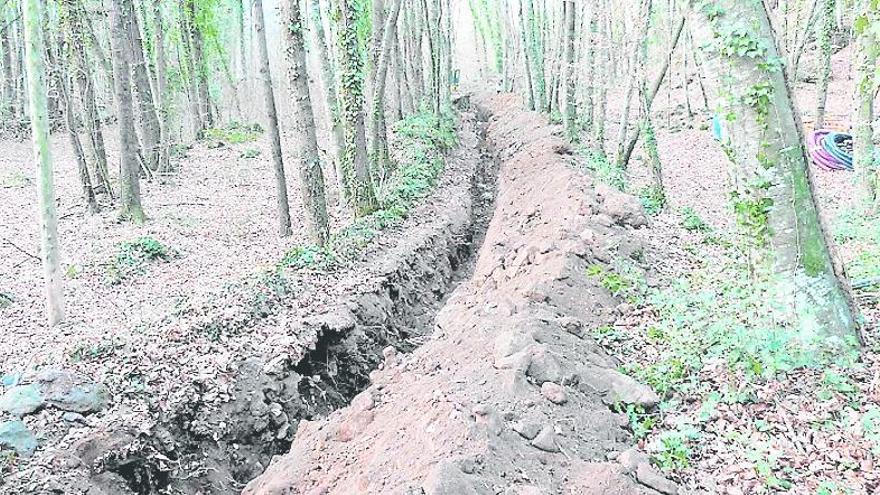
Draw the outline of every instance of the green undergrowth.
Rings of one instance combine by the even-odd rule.
[[[112,260],[106,267],[108,280],[115,285],[121,283],[133,275],[144,273],[148,264],[155,262],[167,262],[175,255],[174,251],[163,243],[150,236],[144,236],[133,240],[120,243]]]
[[[655,186],[649,186],[642,188],[639,192],[639,198],[646,214],[650,216],[655,216],[660,214],[666,206],[666,198],[664,190],[662,188]]]
[[[867,215],[854,209],[844,210],[835,223],[834,238],[840,249],[846,253],[847,262],[846,267],[848,275],[856,286],[865,286],[857,288],[880,287],[880,215]]]
[[[226,127],[210,128],[205,130],[203,137],[208,140],[219,141],[230,144],[240,144],[255,141],[263,132],[263,128],[259,123],[247,124],[236,122],[230,122]]]
[[[586,274],[614,295],[643,310],[648,316],[636,327],[605,325],[592,330],[593,338],[623,360],[621,371],[650,386],[663,400],[656,409],[647,410],[633,406],[616,405],[617,410],[627,415],[634,437],[643,440],[657,467],[666,472],[680,472],[693,466],[693,460],[703,448],[705,427],[723,404],[742,404],[757,400],[757,391],[776,383],[784,383],[804,372],[822,377],[820,383],[811,383],[806,393],[813,396],[807,400],[828,401],[838,399],[854,401],[852,417],[861,418],[857,428],[880,449],[880,411],[876,408],[860,409],[856,400],[858,390],[847,376],[848,370],[860,369],[857,342],[835,340],[808,326],[796,328],[782,323],[783,308],[778,305],[775,286],[750,273],[744,256],[734,242],[715,242],[712,257],[706,252],[694,253],[705,261],[699,268],[667,282],[663,288],[650,288],[639,271],[617,260],[608,266],[591,265]],[[737,449],[754,466],[755,472],[767,490],[786,490],[792,476],[775,457],[779,452],[745,438]],[[680,217],[684,228],[714,238],[718,236],[692,211],[681,210]],[[758,431],[769,431],[769,425],[750,425]],[[722,440],[728,445],[739,441],[730,436]],[[670,424],[663,420],[669,417],[677,419]]]
[[[577,161],[577,164],[593,174],[597,180],[621,191],[625,191],[627,186],[625,171],[610,159],[601,151],[584,146],[580,146],[576,148],[577,155],[582,159]]]
[[[289,250],[278,264],[279,268],[307,269],[325,271],[336,269],[346,261],[353,259],[374,239],[384,230],[405,220],[418,201],[431,193],[445,167],[444,152],[457,145],[455,117],[451,110],[444,111],[438,120],[431,111],[424,109],[419,112],[401,120],[394,127],[391,149],[396,165],[388,178],[377,191],[380,207],[377,211],[356,220],[332,236],[325,246],[307,245],[296,246]]]

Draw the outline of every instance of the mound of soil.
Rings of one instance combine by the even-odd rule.
[[[347,406],[321,421],[301,421],[290,452],[274,461],[264,474],[247,485],[244,494],[522,494],[607,494],[676,493],[678,488],[655,471],[644,456],[631,449],[626,416],[612,411],[614,405],[628,403],[651,407],[659,398],[649,389],[617,371],[616,364],[590,336],[591,330],[613,320],[620,304],[596,277],[587,276],[588,267],[624,257],[637,264],[644,252],[632,230],[646,222],[637,199],[594,184],[592,179],[569,165],[569,147],[539,114],[520,110],[520,102],[510,95],[479,95],[472,98],[489,121],[486,136],[500,162],[497,204],[471,279],[458,287],[436,317],[435,330],[426,343],[407,356],[387,348],[381,368],[370,375],[372,384]]]

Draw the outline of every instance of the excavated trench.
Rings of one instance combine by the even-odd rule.
[[[149,433],[125,432],[95,445],[95,451],[110,452],[91,464],[90,484],[102,488],[104,493],[238,493],[250,480],[261,474],[272,458],[287,452],[300,421],[318,419],[350,403],[351,399],[370,385],[370,374],[395,352],[408,352],[419,346],[434,329],[435,315],[458,283],[469,277],[493,210],[497,162],[484,146],[484,120],[475,114],[465,98],[460,101],[459,147],[448,155],[446,170],[435,193],[404,223],[393,245],[377,248],[362,261],[375,268],[369,290],[348,294],[328,309],[298,322],[305,334],[314,333],[312,348],[297,357],[282,360],[254,357],[243,360],[237,368],[230,401],[219,408],[208,408],[196,401],[162,418]],[[120,447],[106,450],[108,443]]]

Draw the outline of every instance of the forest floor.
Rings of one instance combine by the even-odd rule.
[[[858,300],[868,324],[864,331],[867,344],[858,364],[825,370],[801,369],[770,379],[753,366],[783,370],[799,358],[777,352],[755,358],[749,371],[716,351],[751,356],[750,335],[736,333],[743,317],[719,301],[731,293],[709,290],[737,260],[731,252],[734,226],[727,199],[726,159],[702,117],[687,118],[680,88],[667,100],[662,90],[654,105],[669,208],[651,217],[649,228],[638,230],[650,271],[642,278],[622,265],[589,270],[597,283],[628,302],[617,307],[618,317],[589,330],[626,371],[649,385],[664,399],[657,408],[623,409],[636,442],[662,472],[688,490],[734,495],[782,492],[826,495],[875,493],[880,481],[875,467],[880,448],[880,357],[874,325],[879,315],[872,294],[860,292]],[[209,331],[218,322],[245,325],[233,300],[223,297],[232,285],[275,266],[293,247],[305,245],[297,191],[290,188],[295,235],[282,241],[276,234],[271,163],[265,135],[250,142],[213,147],[204,142],[189,151],[172,177],[143,184],[144,206],[150,221],[140,227],[115,223],[112,208],[90,217],[82,208],[74,161],[64,135],[54,136],[68,323],[51,331],[44,323],[36,212],[32,205],[35,189],[29,142],[4,141],[0,161],[0,292],[13,300],[0,311],[0,375],[14,378],[38,368],[57,367],[81,371],[97,382],[115,383],[114,394],[130,394],[152,378],[124,375],[134,354],[155,352],[185,331],[174,326],[178,315],[185,314],[187,325]],[[853,202],[853,174],[813,171],[825,219],[832,225],[840,254],[857,278],[880,274],[880,263],[871,261],[880,250],[879,220],[865,217]],[[211,369],[223,369],[230,357],[212,347],[187,350],[185,339],[173,344],[186,359],[165,364],[154,371],[168,377],[159,396],[174,396],[177,363],[193,374],[209,362]],[[852,81],[842,77],[831,82],[828,110],[833,127],[847,128]],[[636,195],[648,177],[638,154],[627,178],[628,190]],[[800,83],[795,94],[808,122],[815,97],[813,84]],[[144,263],[136,252],[145,239],[159,241],[163,255]],[[285,343],[263,339],[272,332],[263,325],[247,352],[260,352]],[[611,94],[608,136],[616,136],[620,94]],[[847,74],[848,53],[835,56],[836,74]],[[38,429],[59,418],[45,414],[28,420]],[[116,411],[121,419],[142,418],[139,410]],[[691,105],[701,107],[697,89],[691,86]],[[336,228],[351,220],[341,213],[333,217]],[[218,346],[243,337],[218,335]],[[147,330],[157,324],[168,330],[158,337]],[[113,139],[108,139],[110,163],[114,163]],[[699,332],[712,330],[712,339],[697,338]],[[716,338],[722,330],[731,330],[731,339]],[[680,322],[669,317],[673,310],[686,317]],[[591,410],[601,423],[614,420]],[[606,439],[608,443],[621,448],[620,439]],[[288,323],[272,318],[269,325]]]
[[[704,112],[689,120],[680,88],[668,100],[663,90],[655,101],[655,119],[668,208],[654,216],[646,233],[648,261],[655,273],[646,282],[619,270],[619,278],[598,274],[630,298],[631,308],[614,323],[593,333],[611,353],[622,360],[622,368],[651,386],[665,399],[654,412],[628,408],[632,429],[641,447],[664,472],[685,487],[723,494],[795,493],[828,495],[877,493],[880,480],[876,467],[880,449],[880,350],[875,328],[879,315],[875,287],[855,292],[865,323],[862,335],[866,341],[860,360],[822,369],[808,357],[789,354],[785,335],[760,336],[744,329],[756,325],[748,305],[751,290],[737,266],[734,214],[730,211],[724,153],[713,139]],[[852,280],[877,277],[880,219],[865,213],[858,203],[853,173],[812,169],[823,217]],[[848,78],[850,54],[846,49],[834,56],[834,78],[829,88],[827,127],[847,131],[853,82]],[[816,85],[799,81],[794,90],[808,133],[812,128],[816,97]],[[627,177],[630,192],[637,194],[650,181],[644,156],[638,156]],[[698,94],[695,90],[690,98],[694,110],[703,109]]]

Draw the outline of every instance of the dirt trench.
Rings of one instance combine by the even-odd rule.
[[[0,493],[86,493],[90,495],[174,493],[238,494],[248,481],[261,474],[273,456],[286,453],[300,421],[318,419],[343,406],[370,384],[370,374],[394,353],[411,351],[419,346],[434,329],[435,315],[456,285],[470,275],[474,265],[472,256],[480,245],[491,214],[494,197],[496,163],[483,149],[482,124],[464,99],[459,120],[459,146],[451,152],[438,186],[396,231],[377,239],[352,273],[367,280],[338,279],[328,298],[334,304],[285,328],[296,328],[296,342],[305,342],[301,354],[248,357],[237,362],[229,377],[229,400],[217,409],[199,399],[206,391],[196,385],[192,400],[169,414],[159,415],[152,424],[104,429],[83,439],[53,461],[59,469],[51,471],[51,482],[28,486],[0,486]]]
[[[245,495],[293,494],[518,495],[678,493],[678,487],[655,470],[644,455],[633,449],[626,416],[612,410],[623,403],[650,408],[660,399],[648,388],[615,370],[618,364],[591,339],[591,330],[612,320],[621,303],[587,269],[597,264],[609,270],[613,261],[623,259],[637,267],[644,251],[634,229],[647,224],[638,199],[593,183],[592,179],[572,166],[573,158],[558,126],[548,125],[542,115],[520,110],[521,104],[513,95],[475,95],[475,105],[488,121],[486,139],[500,165],[496,206],[470,279],[458,286],[436,317],[435,329],[424,344],[408,354],[388,352],[379,370],[372,373],[369,387],[325,419],[301,422],[289,453],[275,459],[266,471],[246,486]]]

